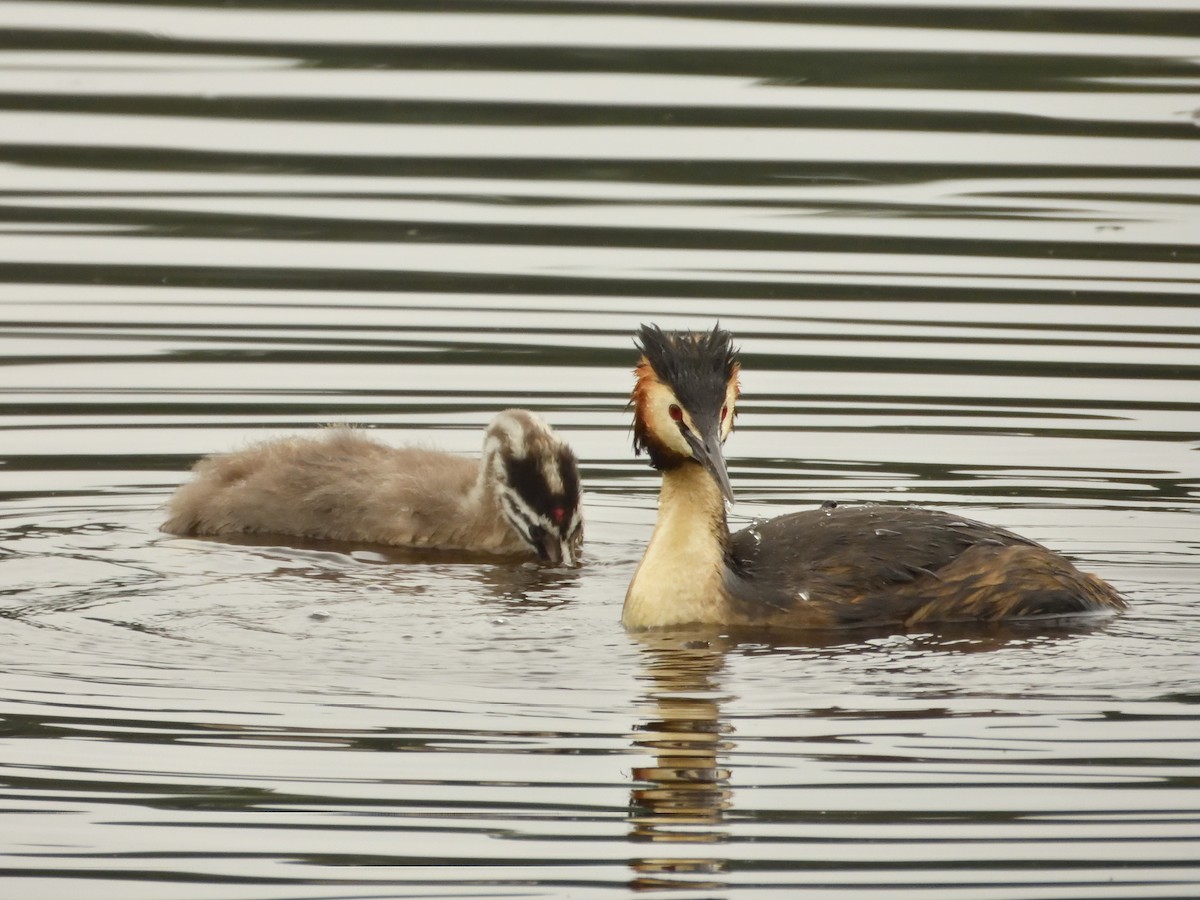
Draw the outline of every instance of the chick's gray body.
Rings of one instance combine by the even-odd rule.
[[[312,434],[266,441],[237,452],[206,457],[195,465],[192,480],[180,487],[168,506],[169,516],[161,529],[169,533],[206,535],[269,534],[401,546],[549,556],[574,560],[582,534],[579,478],[574,454],[536,416],[521,410],[509,410],[497,416],[486,430],[483,457],[474,459],[427,448],[388,446],[360,429],[333,427]]]

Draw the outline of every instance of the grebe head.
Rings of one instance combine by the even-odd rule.
[[[654,467],[661,470],[697,463],[708,471],[727,500],[734,500],[721,447],[732,431],[739,392],[738,374],[740,367],[730,333],[715,326],[710,332],[665,332],[653,325],[643,325],[637,332],[636,344],[642,355],[635,372],[636,382],[631,401],[635,407],[633,428],[635,453],[647,452]]]
[[[555,564],[575,565],[578,561],[583,537],[583,522],[581,506],[581,486],[575,454],[541,419],[526,410],[510,409],[499,413],[486,428],[483,458],[485,477],[492,485],[504,516],[511,526],[542,560]]]

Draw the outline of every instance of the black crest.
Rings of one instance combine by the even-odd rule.
[[[737,350],[733,347],[731,334],[716,325],[710,332],[665,332],[656,325],[643,325],[637,330],[635,344],[658,381],[671,388],[679,402],[694,418],[716,421],[725,402],[729,382],[735,378],[738,370]],[[655,468],[670,467],[672,454],[666,447],[655,440],[644,423],[634,418],[634,452],[647,451]],[[644,380],[649,374],[639,369],[639,383],[634,392],[635,403]]]
[[[717,326],[706,332],[665,332],[655,325],[642,325],[637,332],[636,345],[649,363],[659,380],[672,388],[679,399],[695,416],[718,410],[724,401],[729,381],[735,376],[738,365],[737,350],[733,347],[731,334]]]
[[[732,344],[732,335],[718,326],[707,332],[665,332],[656,325],[643,325],[637,330],[636,345],[650,364],[660,380],[674,389],[678,395],[683,386],[689,383],[697,383],[724,396],[727,384],[734,374],[738,363],[737,352]]]

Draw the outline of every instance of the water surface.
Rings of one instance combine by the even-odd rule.
[[[260,4],[42,2],[0,9],[0,521],[0,880],[5,896],[149,898],[676,897],[1193,898],[1200,890],[1200,629],[1197,625],[1200,481],[1200,148],[1200,36],[1193,3],[1085,1],[1043,5],[607,2]],[[1125,616],[1071,626],[804,635],[627,635],[618,624],[622,595],[653,526],[657,475],[631,453],[627,402],[636,326],[709,327],[719,319],[744,350],[742,417],[728,447],[737,525],[827,500],[930,504],[1017,530],[1071,555],[1130,596]],[[163,503],[199,455],[337,421],[373,427],[381,438],[476,453],[491,414],[510,405],[537,410],[572,442],[583,463],[588,544],[580,569],[307,542],[192,540],[159,534]]]

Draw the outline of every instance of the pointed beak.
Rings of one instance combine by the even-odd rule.
[[[542,560],[556,566],[560,565],[573,566],[578,563],[576,551],[570,540],[551,533],[546,533],[539,543],[539,554]]]
[[[686,438],[692,449],[694,457],[708,472],[713,478],[726,501],[731,504],[735,501],[723,454],[719,422],[706,425],[702,434],[698,435],[687,431]]]
[[[564,547],[558,536],[552,533],[546,533],[540,538],[539,555],[543,560],[553,565],[558,565],[562,563]]]

